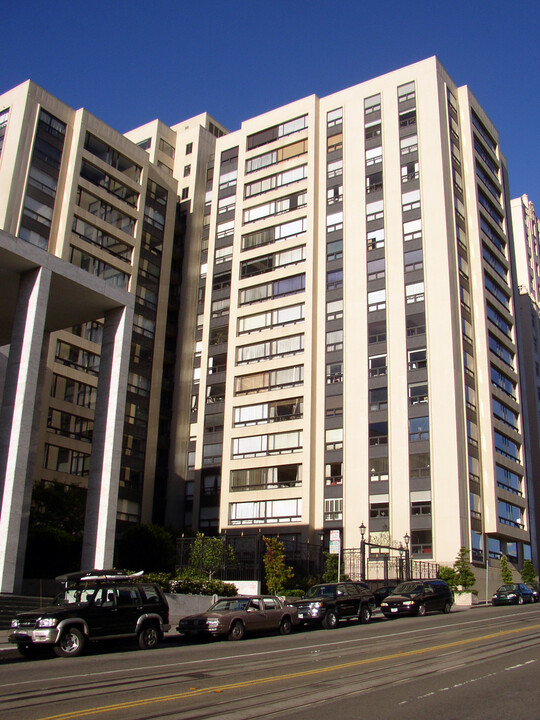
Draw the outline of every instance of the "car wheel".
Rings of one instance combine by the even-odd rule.
[[[237,619],[232,626],[228,634],[228,639],[232,641],[237,641],[242,640],[245,634],[245,629],[243,623]]]
[[[443,609],[443,613],[448,614],[451,612],[451,607],[452,607],[450,602],[446,602],[444,607]]]
[[[161,634],[159,629],[155,622],[144,626],[137,636],[138,647],[143,650],[148,649],[154,649],[159,643],[161,639]]]
[[[426,608],[424,603],[422,603],[418,606],[417,615],[420,616],[425,616],[426,612]]]
[[[335,629],[338,624],[338,618],[334,610],[328,610],[325,615],[322,621],[322,624],[325,629]]]
[[[519,595],[517,602],[517,604],[522,605],[524,603],[523,596]]]
[[[63,632],[57,645],[54,646],[54,652],[59,657],[74,657],[80,655],[84,648],[85,642],[85,638],[82,632],[76,628],[69,628]]]
[[[282,619],[280,626],[279,631],[281,635],[287,635],[291,633],[292,629],[292,623],[290,618],[286,617]]]
[[[365,604],[361,606],[359,614],[359,622],[362,624],[368,624],[371,618],[371,610],[369,606]]]

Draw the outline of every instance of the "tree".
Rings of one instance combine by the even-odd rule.
[[[75,485],[67,485],[62,483],[41,481],[33,485],[30,518],[30,525],[31,529],[42,528],[53,528],[62,530],[74,536],[82,536],[84,524],[87,490]]]
[[[265,570],[266,584],[269,593],[275,595],[283,594],[288,582],[294,577],[293,569],[285,564],[284,544],[276,538],[262,537],[266,547],[266,551],[263,560]]]
[[[192,546],[189,561],[189,567],[193,570],[197,571],[202,574],[207,574],[208,579],[212,579],[214,574],[223,566],[227,564],[234,564],[236,560],[234,549],[225,542],[225,538],[211,536],[207,537],[198,532]]]
[[[533,564],[530,560],[525,560],[523,566],[521,573],[521,579],[523,583],[530,584],[536,582],[536,578],[537,574]]]
[[[128,568],[135,571],[142,570],[146,572],[169,572],[174,569],[175,559],[175,545],[171,533],[160,526],[149,524],[132,525],[121,534],[117,544],[116,553],[116,562],[119,567]]]
[[[452,590],[455,591],[457,590],[456,572],[454,567],[444,566],[439,566],[438,576],[441,580],[445,581]]]
[[[456,586],[461,589],[462,592],[470,592],[473,587],[476,583],[476,578],[469,561],[469,550],[464,546],[462,546],[459,551],[454,564],[454,568],[456,579]]]
[[[500,559],[500,565],[501,577],[502,583],[513,583],[513,575],[506,556],[503,554]]]
[[[336,582],[338,579],[338,555],[334,553],[324,552],[325,564],[325,571],[321,579],[325,582]]]

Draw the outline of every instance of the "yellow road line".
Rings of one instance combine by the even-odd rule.
[[[155,703],[161,703],[184,699],[206,694],[215,693],[258,685],[306,677],[336,671],[348,669],[378,662],[424,654],[502,637],[508,635],[521,633],[531,630],[540,629],[540,623],[521,628],[504,630],[489,634],[414,650],[402,651],[388,655],[353,661],[346,663],[281,675],[198,689],[193,689],[172,695],[129,701],[117,704],[88,709],[82,709],[43,718],[39,720],[67,720],[144,706]]]

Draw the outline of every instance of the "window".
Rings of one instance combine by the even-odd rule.
[[[423,266],[423,254],[422,249],[417,249],[419,250],[408,251],[404,253],[404,260],[405,272],[410,272],[418,270],[422,270]]]
[[[385,277],[385,258],[379,258],[379,259],[368,261],[367,266],[367,279],[370,280],[381,279]]]
[[[417,283],[410,283],[405,286],[406,296],[406,303],[409,304],[424,301],[424,282],[419,282]]]
[[[383,410],[387,409],[388,405],[388,391],[386,385],[385,387],[375,388],[369,390],[369,407],[370,411],[376,411]]]
[[[427,364],[427,352],[425,348],[421,349],[413,350],[408,351],[408,366],[409,370],[414,370],[419,369],[426,368]]]
[[[416,209],[420,207],[420,190],[416,189],[402,194],[402,208],[403,212],[407,212],[411,210]]]
[[[364,102],[364,110],[366,115],[373,113],[381,109],[381,98],[380,93],[372,96],[365,99]]]
[[[332,463],[325,464],[325,485],[341,485],[343,477],[343,462],[334,462]]]
[[[343,172],[343,160],[339,159],[328,163],[327,171],[327,175],[329,179],[336,177],[341,176]]]
[[[261,330],[264,328],[270,328],[304,321],[305,313],[305,307],[303,303],[297,305],[289,306],[275,310],[243,317],[238,320],[238,334],[253,332]]]
[[[409,418],[409,438],[410,442],[424,441],[429,440],[429,419],[428,415],[423,417]]]
[[[515,494],[522,495],[522,477],[518,475],[514,472],[497,464],[496,467],[496,472],[497,484],[499,487]]]
[[[343,330],[341,329],[326,333],[326,352],[331,352],[343,349]]]
[[[499,500],[498,503],[498,516],[499,522],[509,526],[522,529],[524,528],[523,517],[523,510],[517,506],[505,501]]]
[[[239,427],[297,419],[301,419],[303,415],[303,401],[301,397],[274,401],[273,402],[238,407],[234,409],[234,426]]]
[[[296,386],[303,384],[304,370],[302,365],[279,369],[235,377],[234,392],[235,396],[268,391],[270,390]]]
[[[327,232],[331,232],[343,229],[343,211],[339,211],[341,212],[333,213],[328,215],[326,221],[326,226]]]
[[[248,136],[247,141],[247,151],[251,150],[278,139],[305,129],[308,127],[308,116],[304,115],[271,127]]]
[[[287,212],[303,207],[307,204],[307,192],[300,192],[284,197],[277,200],[254,206],[245,210],[243,214],[243,220],[244,224],[256,221],[270,216]]]
[[[342,149],[343,143],[343,133],[338,133],[327,138],[327,152],[330,153]]]
[[[414,453],[409,456],[409,470],[410,478],[424,478],[430,476],[430,457],[429,453]]]
[[[384,228],[379,228],[381,229],[369,231],[367,234],[367,251],[372,250],[384,248],[385,242],[385,232]]]
[[[409,241],[415,239],[420,239],[422,236],[422,221],[423,220],[419,219],[408,221],[403,223],[403,237],[404,241]]]
[[[401,103],[406,101],[415,99],[415,85],[414,81],[398,87],[398,102]]]
[[[183,171],[183,176],[186,177],[190,176],[191,172],[191,165],[185,165]]]
[[[343,383],[343,362],[338,362],[334,363],[330,363],[326,365],[326,384]]]
[[[418,142],[417,135],[415,134],[400,139],[400,151],[402,156],[414,152],[418,150]]]
[[[234,438],[232,442],[232,458],[237,459],[298,452],[302,450],[303,434],[301,430],[289,432]]]
[[[327,290],[331,290],[338,289],[343,287],[343,270],[341,269],[331,271],[327,272],[327,280],[326,284]]]
[[[328,112],[327,115],[327,125],[329,128],[342,123],[343,117],[343,108],[338,108]]]
[[[380,120],[377,120],[366,123],[365,128],[365,139],[369,140],[380,137],[382,133],[382,125]]]
[[[366,221],[369,222],[383,218],[384,214],[384,200],[378,200],[373,202],[368,202],[366,205]]]
[[[371,312],[380,310],[384,310],[386,306],[386,293],[385,289],[375,290],[377,291],[368,292],[368,311]]]
[[[368,167],[375,164],[382,162],[382,146],[378,146],[370,149],[366,149],[365,157],[366,161],[366,166]]]
[[[489,346],[490,350],[506,364],[514,370],[514,353],[508,349],[490,333],[489,336]]]
[[[237,365],[260,361],[266,359],[285,357],[289,355],[294,355],[303,352],[304,346],[304,334],[288,336],[274,340],[265,342],[242,346],[237,348]]]
[[[369,376],[374,377],[387,374],[387,357],[385,353],[380,355],[376,355],[368,357],[369,367]]]
[[[187,143],[185,147],[185,154],[187,155],[192,153],[193,149],[193,143],[191,142],[189,143]]]
[[[326,318],[328,322],[333,320],[340,319],[343,317],[343,298],[338,300],[332,301],[327,302],[327,307],[326,309],[327,313]]]
[[[497,452],[514,461],[520,462],[520,445],[512,440],[507,436],[494,429],[495,448]]]
[[[371,446],[388,445],[388,422],[374,422],[369,424],[369,445]]]
[[[248,184],[245,187],[245,198],[252,197],[267,192],[276,188],[288,185],[302,180],[307,177],[307,164],[299,166]]]
[[[370,519],[379,518],[389,518],[389,506],[388,502],[384,502],[380,503],[370,503]]]
[[[369,459],[370,467],[370,482],[388,481],[389,477],[389,468],[388,457],[377,457]]]
[[[332,429],[327,429],[325,432],[325,447],[326,451],[339,450],[343,448],[343,428],[336,428]]]
[[[163,152],[172,159],[174,159],[175,155],[175,148],[167,142],[162,138],[160,138],[159,143],[159,150]]]
[[[343,243],[342,239],[337,239],[327,243],[327,259],[329,262],[338,259],[342,258],[343,254]]]
[[[302,509],[302,501],[299,497],[298,499],[276,500],[271,500],[255,502],[231,503],[229,508],[230,525],[274,524],[297,522],[301,521]]]
[[[273,299],[303,292],[305,288],[305,274],[301,274],[292,276],[271,282],[244,289],[239,291],[239,304],[242,305],[258,302],[269,299]]]
[[[273,489],[279,488],[296,487],[301,485],[302,477],[302,465],[289,464],[270,467],[265,467],[231,470],[231,491],[243,491]]]
[[[341,521],[343,518],[343,498],[334,498],[332,499],[325,499],[324,510],[324,521]]]
[[[306,232],[307,222],[305,217],[300,219],[291,221],[242,236],[242,251],[266,245],[275,242],[298,236]]]
[[[188,189],[187,187],[182,189],[181,198],[183,200],[188,199],[189,193],[189,187]]]
[[[306,139],[282,147],[276,150],[268,152],[250,159],[246,161],[246,173],[250,173],[292,158],[307,153],[308,149],[308,141]]]
[[[141,168],[131,160],[114,149],[90,133],[86,133],[85,142],[85,150],[97,157],[104,162],[123,173],[135,182],[140,183]]]
[[[327,190],[327,204],[329,205],[337,203],[343,201],[343,187],[344,186],[341,185],[332,187]]]
[[[406,164],[401,167],[401,179],[402,183],[410,182],[419,178],[419,164],[417,161],[413,161]]]
[[[428,402],[428,387],[427,383],[415,383],[409,385],[409,405],[416,405],[426,403]]]

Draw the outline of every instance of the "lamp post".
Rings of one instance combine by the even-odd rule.
[[[405,547],[405,580],[410,580],[410,574],[411,576],[410,568],[411,570],[410,561],[410,556],[409,547],[410,537],[407,532],[404,537]]]
[[[366,545],[364,537],[366,530],[366,525],[362,522],[359,528],[361,535],[360,555],[361,557],[361,580],[365,582],[366,576],[366,572],[365,574],[366,566]]]

